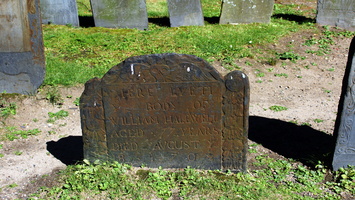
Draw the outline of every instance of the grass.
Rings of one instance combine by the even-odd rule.
[[[275,105],[271,106],[270,105],[269,109],[275,112],[280,112],[281,111],[288,110],[288,108],[286,107]]]
[[[184,199],[300,199],[312,199],[316,198],[329,199],[340,199],[344,193],[355,194],[354,184],[355,174],[355,168],[341,169],[335,174],[336,181],[326,181],[326,175],[330,172],[319,162],[314,169],[310,168],[291,160],[275,159],[271,158],[266,155],[257,155],[253,164],[254,168],[259,168],[245,173],[237,173],[223,172],[216,170],[199,170],[188,168],[177,170],[134,168],[129,165],[117,163],[119,162],[97,164],[86,161],[81,164],[68,166],[68,168],[61,172],[60,179],[57,185],[51,188],[43,188],[37,193],[32,195],[33,198],[43,198],[45,199],[55,197],[58,199],[91,199],[103,197],[114,199],[150,199],[157,198],[166,199],[174,197],[180,197]]]
[[[11,126],[8,126],[4,128],[0,128],[3,129],[0,131],[5,133],[3,134],[1,134],[0,137],[0,141],[4,141],[7,140],[12,141],[16,139],[21,139],[19,138],[25,139],[29,137],[30,136],[34,136],[41,132],[41,131],[37,129],[25,130],[19,130],[15,127]]]
[[[153,23],[149,23],[149,30],[145,31],[130,29],[111,29],[98,27],[82,28],[54,25],[44,25],[43,29],[44,33],[44,41],[47,65],[45,83],[47,85],[74,85],[80,83],[84,83],[88,80],[96,76],[101,77],[112,67],[129,57],[139,55],[171,52],[196,55],[210,62],[216,60],[221,61],[223,65],[230,66],[233,60],[239,58],[256,56],[254,50],[249,47],[275,42],[279,38],[299,30],[314,28],[312,23],[300,24],[280,18],[273,18],[271,24],[248,24],[235,26],[229,25],[221,25],[213,23],[208,23],[204,26],[196,26],[172,28]],[[167,16],[163,1],[147,1],[149,18],[163,18]],[[220,1],[203,1],[205,19],[219,18],[220,8]],[[87,6],[81,6],[81,13],[86,16],[87,11]],[[274,12],[280,12],[289,7],[281,6]],[[87,1],[81,0],[78,4],[85,5]]]
[[[55,113],[51,112],[48,112],[49,119],[46,121],[49,123],[53,123],[57,120],[62,119],[68,116],[69,116],[69,112],[67,111],[61,110]]]

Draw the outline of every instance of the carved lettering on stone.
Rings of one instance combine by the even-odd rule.
[[[84,143],[84,157],[90,160],[101,159],[114,160],[138,166],[145,164],[149,167],[183,168],[188,166],[207,169],[228,169],[243,172],[246,168],[249,87],[246,75],[241,72],[235,71],[230,73],[223,79],[216,70],[203,60],[192,55],[168,54],[156,54],[129,58],[109,71],[101,80],[95,79],[88,82],[81,99],[81,113]]]

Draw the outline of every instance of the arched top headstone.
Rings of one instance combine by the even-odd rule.
[[[80,103],[84,145],[84,157],[93,161],[97,159],[106,160],[115,160],[137,166],[144,164],[149,167],[182,168],[187,166],[206,169],[221,169],[239,171],[246,171],[246,162],[248,119],[249,85],[247,76],[243,72],[235,71],[223,77],[211,66],[204,60],[195,56],[178,54],[155,54],[129,58],[108,71],[102,79],[95,79],[88,81]]]

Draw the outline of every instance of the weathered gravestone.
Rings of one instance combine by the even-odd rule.
[[[79,26],[79,21],[76,0],[41,0],[40,4],[41,8],[42,23],[47,24],[53,23],[54,24],[65,25],[70,24],[74,26]]]
[[[346,167],[349,165],[355,166],[355,80],[355,37],[354,37],[350,46],[348,61],[344,77],[343,84],[342,94],[339,103],[338,113],[338,117],[336,123],[334,135],[337,136],[337,140],[333,160],[333,169],[337,170],[341,167]]]
[[[106,160],[113,160],[138,166],[144,164],[149,167],[182,168],[189,166],[196,168],[242,171],[246,169],[247,134],[248,128],[249,85],[247,76],[241,72],[235,70],[222,78],[216,70],[203,60],[191,55],[169,54],[157,54],[129,58],[120,64],[114,67],[101,79],[93,79],[87,82],[81,98],[80,104],[84,146],[84,158],[93,161],[97,159]]]
[[[169,15],[171,27],[188,26],[194,26],[192,25],[202,26],[204,25],[204,21],[201,3],[200,0],[168,0],[168,5]]]
[[[135,28],[143,30],[148,28],[148,17],[146,9],[146,4],[145,0],[91,0],[92,9],[94,18],[95,26],[110,28]]]
[[[34,94],[43,81],[45,73],[45,65],[40,13],[39,6],[39,0],[1,0],[0,5],[0,92],[30,94]]]
[[[223,0],[222,5],[222,9],[220,19],[220,24],[228,24],[249,23],[269,23],[271,18],[272,12],[273,10],[274,0]]]
[[[321,25],[324,25],[337,26],[348,30],[355,31],[355,1],[353,0],[318,0],[317,13],[316,22]]]

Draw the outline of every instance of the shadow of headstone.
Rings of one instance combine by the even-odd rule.
[[[82,136],[68,136],[70,137],[63,138],[57,141],[58,142],[52,141],[47,142],[47,150],[55,157],[63,163],[67,165],[71,165],[83,160],[83,145]]]
[[[301,126],[291,123],[278,120],[255,116],[250,116],[249,121],[249,139],[264,146],[265,147],[285,157],[294,159],[301,162],[306,165],[313,167],[317,164],[318,161],[322,161],[326,166],[330,167],[331,161],[331,154],[334,148],[334,140],[333,136],[327,134],[307,126]]]
[[[277,19],[281,18],[289,21],[293,21],[299,24],[311,23],[315,23],[316,22],[315,19],[310,18],[303,16],[291,14],[276,14],[272,16],[272,18],[276,18]]]

